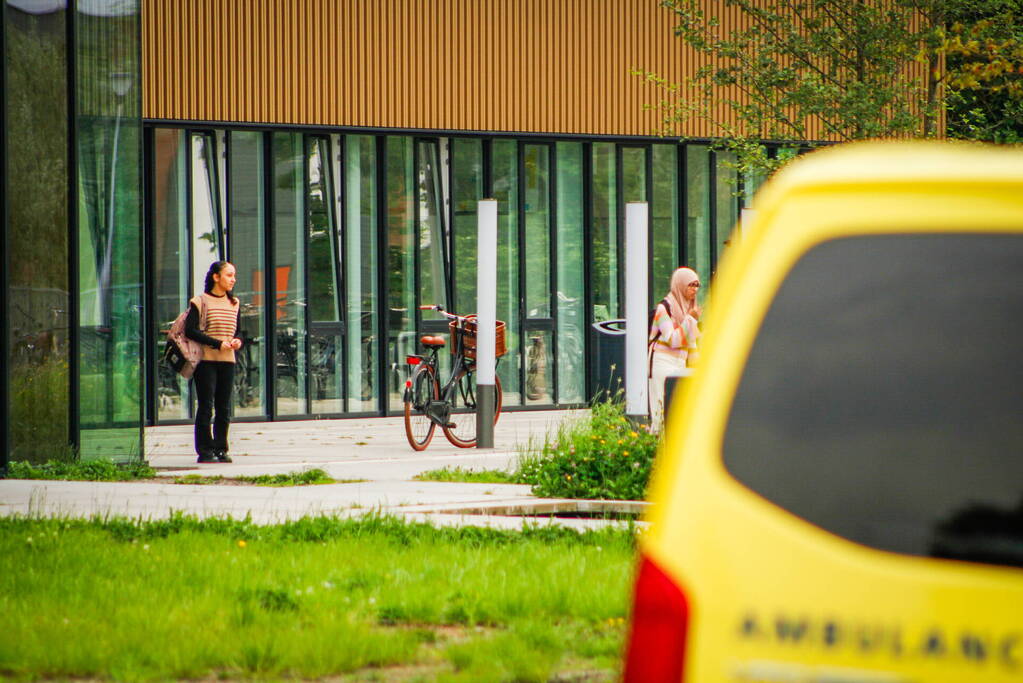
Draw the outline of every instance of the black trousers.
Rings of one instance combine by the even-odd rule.
[[[193,376],[198,402],[195,423],[195,449],[198,455],[206,455],[215,450],[228,451],[227,440],[232,411],[232,394],[235,363],[218,361],[202,361],[196,368]]]

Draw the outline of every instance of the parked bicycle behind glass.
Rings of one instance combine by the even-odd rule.
[[[447,439],[455,446],[465,448],[474,447],[477,441],[476,418],[478,409],[476,379],[476,316],[459,316],[446,312],[440,305],[423,305],[420,310],[435,310],[449,319],[452,360],[451,375],[443,387],[438,377],[438,351],[448,343],[443,337],[426,335],[419,338],[427,353],[410,355],[406,359],[412,370],[405,384],[404,399],[405,430],[408,441],[414,450],[422,451],[430,444],[437,426],[441,427]],[[496,330],[496,354],[498,358],[506,352],[504,322],[498,320]],[[502,404],[502,392],[499,378],[495,374],[495,425],[499,417]]]

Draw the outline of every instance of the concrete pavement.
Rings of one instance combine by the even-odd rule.
[[[494,469],[510,471],[516,466],[521,448],[556,431],[562,421],[580,418],[579,411],[504,412],[495,429],[495,449],[459,449],[449,444],[439,429],[427,451],[414,452],[406,441],[401,417],[246,423],[235,423],[231,429],[231,464],[196,464],[192,444],[192,425],[146,428],[146,458],[165,480],[113,483],[0,480],[0,515],[113,516],[147,519],[165,518],[177,511],[201,517],[251,518],[255,523],[271,523],[324,514],[345,516],[379,512],[440,524],[477,525],[519,529],[523,523],[593,528],[615,523],[597,519],[577,518],[525,517],[515,513],[544,512],[579,507],[579,502],[532,497],[528,486],[414,481],[413,476],[428,470],[456,467],[475,470]],[[171,478],[188,474],[220,475],[226,478],[301,471],[313,468],[324,469],[334,479],[351,483],[290,487],[173,484]],[[614,510],[635,511],[642,506],[615,505]]]

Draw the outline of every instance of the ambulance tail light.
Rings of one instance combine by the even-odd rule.
[[[682,679],[684,670],[686,638],[689,619],[689,606],[685,595],[682,590],[665,572],[646,556],[641,556],[635,585],[631,626],[626,650],[623,680],[627,683],[679,683]]]

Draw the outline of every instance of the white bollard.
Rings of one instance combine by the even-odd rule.
[[[497,228],[498,208],[496,199],[483,199],[478,202],[477,281],[477,344],[476,355],[477,408],[477,448],[494,448],[494,427],[496,371],[496,290],[497,254]]]
[[[648,269],[649,255],[648,232],[648,204],[644,202],[631,202],[626,205],[625,247],[625,313],[626,323],[625,356],[625,381],[626,415],[634,419],[642,419],[648,415],[648,366],[647,359],[648,337]]]

